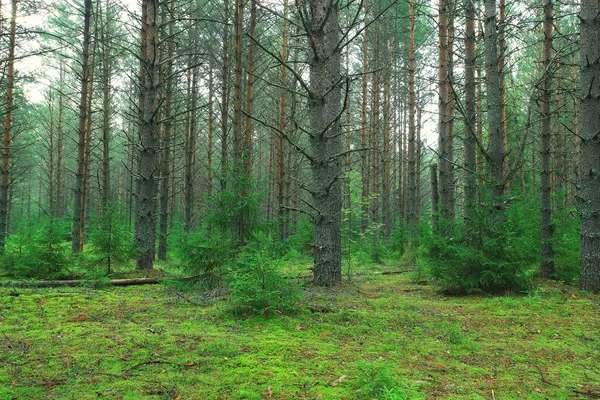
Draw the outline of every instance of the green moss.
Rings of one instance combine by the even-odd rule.
[[[589,316],[597,314],[597,299],[567,287],[544,287],[531,297],[477,297],[445,298],[428,286],[415,285],[400,275],[356,277],[352,284],[328,291],[312,289],[305,294],[306,308],[298,314],[267,319],[257,317],[240,320],[223,311],[228,307],[219,300],[202,307],[184,301],[173,292],[153,285],[96,291],[88,289],[16,290],[0,288],[0,398],[68,398],[89,399],[101,397],[132,399],[200,398],[255,399],[269,398],[288,399],[309,398],[348,399],[365,398],[396,399],[443,398],[468,399],[495,398],[579,398],[578,392],[600,393],[599,344],[600,321]]]

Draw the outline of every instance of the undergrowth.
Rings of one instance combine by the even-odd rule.
[[[267,319],[260,315],[242,319],[228,312],[227,297],[216,291],[180,291],[155,285],[97,290],[86,288],[44,289],[22,289],[0,288],[0,398],[155,399],[418,399],[422,398],[473,399],[489,398],[564,399],[591,398],[600,395],[600,321],[595,317],[600,301],[595,297],[558,283],[543,284],[532,295],[517,297],[443,297],[432,286],[414,283],[405,274],[355,276],[352,283],[330,290],[304,289],[304,301],[297,313]]]

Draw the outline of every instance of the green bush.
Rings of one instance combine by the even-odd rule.
[[[63,241],[64,231],[68,227],[53,220],[49,220],[42,225],[40,229],[24,228],[19,233],[10,236],[6,248],[6,252],[2,259],[2,268],[15,278],[56,279],[63,277],[65,268],[67,264],[67,258]]]
[[[136,251],[133,242],[133,236],[127,229],[123,222],[125,221],[124,215],[116,206],[110,205],[103,211],[101,216],[95,217],[91,225],[93,227],[89,236],[90,244],[93,251],[91,257],[94,265],[98,266],[102,265],[106,267],[105,274],[107,275],[111,274],[111,269],[115,263],[123,263],[136,256]],[[93,270],[92,274],[100,273],[100,271]]]
[[[431,269],[432,276],[440,282],[445,290],[454,293],[465,293],[482,292],[487,293],[526,292],[532,288],[533,266],[539,265],[539,226],[534,218],[524,217],[533,213],[535,206],[525,201],[520,201],[506,211],[506,221],[503,225],[504,230],[502,234],[492,234],[483,217],[480,222],[483,232],[477,240],[469,242],[465,234],[463,225],[457,223],[445,228],[448,233],[445,237],[440,235],[433,235],[430,245]]]
[[[277,263],[270,253],[267,245],[253,243],[245,248],[232,263],[227,278],[230,295],[231,310],[233,314],[240,316],[247,315],[265,315],[288,314],[296,312],[300,309],[300,305],[303,295],[299,287],[291,284],[277,271]]]
[[[217,287],[223,283],[223,278],[226,272],[226,267],[234,257],[234,247],[231,239],[220,235],[216,233],[211,234],[204,230],[201,230],[182,237],[180,242],[177,247],[181,263],[182,272],[189,276],[188,284],[194,285],[198,285],[209,288]]]
[[[413,384],[410,384],[392,374],[393,365],[365,361],[361,361],[358,366],[360,373],[357,378],[358,391],[362,398],[388,400],[396,400],[423,399],[424,397]]]

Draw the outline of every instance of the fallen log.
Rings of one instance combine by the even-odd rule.
[[[0,287],[31,288],[37,287],[38,288],[65,287],[74,287],[90,285],[94,285],[98,281],[88,280],[52,280],[50,281],[4,281],[0,282]],[[129,279],[114,279],[107,282],[111,285],[116,286],[129,286],[136,285],[157,284],[160,282],[155,278],[133,278]]]

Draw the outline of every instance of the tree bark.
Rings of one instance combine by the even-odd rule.
[[[137,261],[137,269],[152,269],[155,251],[156,231],[155,227],[156,223],[155,206],[157,163],[156,157],[157,151],[158,121],[157,109],[158,71],[157,49],[158,45],[158,0],[144,0],[142,7],[145,8],[142,21],[141,74],[140,78],[141,100],[140,115],[141,119],[139,129],[138,169],[136,178],[137,184],[134,243],[140,252]]]
[[[553,244],[553,233],[550,170],[551,148],[551,121],[550,106],[552,95],[551,91],[552,85],[552,54],[553,32],[553,7],[552,0],[544,0],[544,20],[543,25],[544,29],[543,60],[543,74],[542,91],[540,101],[540,115],[541,125],[540,129],[541,143],[540,204],[540,228],[541,250],[541,276],[544,278],[552,278],[555,272]]]
[[[165,118],[162,141],[162,150],[161,171],[160,176],[161,182],[159,198],[160,215],[159,220],[159,233],[158,260],[167,261],[168,242],[167,244],[168,230],[169,204],[170,185],[172,177],[170,173],[171,134],[172,120],[173,69],[174,41],[173,37],[174,33],[175,17],[174,0],[170,0],[167,6],[165,2],[166,15],[170,16],[169,25],[169,37],[167,45],[166,86],[164,118]]]
[[[476,132],[476,85],[475,74],[476,70],[475,29],[476,10],[475,9],[474,0],[465,0],[466,17],[465,26],[465,134],[463,143],[464,147],[464,180],[465,184],[464,191],[464,207],[465,211],[464,215],[467,237],[468,242],[473,243],[476,230],[477,187]]]
[[[309,0],[309,11],[300,6],[309,42],[309,73],[310,77],[309,112],[311,126],[310,145],[311,143],[312,203],[314,210],[314,282],[320,286],[331,286],[341,282],[341,208],[342,204],[341,187],[342,162],[341,158],[342,148],[341,129],[339,119],[341,115],[341,57],[339,43],[338,3],[330,0]]]
[[[85,169],[85,145],[87,134],[88,96],[90,69],[89,63],[91,34],[90,31],[90,25],[92,10],[92,0],[84,0],[84,24],[82,56],[81,95],[80,94],[79,110],[78,133],[78,149],[76,179],[74,189],[72,242],[72,254],[79,254],[81,247],[81,238],[80,234],[82,225],[82,211],[84,208],[82,201],[83,185]]]
[[[580,16],[581,37],[580,42],[581,77],[581,110],[580,115],[581,127],[580,131],[581,143],[580,177],[581,181],[578,197],[581,216],[581,224],[580,237],[581,241],[580,262],[581,279],[579,287],[583,290],[588,290],[596,293],[600,293],[600,156],[600,45],[600,4],[595,0],[582,0]]]
[[[502,227],[504,220],[504,202],[505,184],[504,179],[505,163],[504,133],[500,97],[500,76],[498,68],[496,9],[495,0],[485,0],[485,22],[484,27],[485,31],[484,42],[486,76],[488,127],[488,179],[492,186],[491,191],[491,224],[492,234],[504,234]]]
[[[278,224],[279,226],[278,235],[279,241],[287,240],[285,225],[285,189],[286,180],[284,144],[284,140],[283,133],[286,129],[286,111],[287,89],[285,88],[287,83],[287,70],[286,66],[282,64],[280,68],[281,78],[281,83],[282,87],[279,100],[279,128],[280,133],[277,138],[276,150],[277,178],[278,217]],[[288,24],[287,20],[288,12],[288,1],[284,0],[284,17],[286,18],[283,22],[283,31],[281,55],[282,62],[287,62],[288,54]]]
[[[2,143],[2,167],[0,181],[0,255],[4,254],[6,239],[8,232],[9,208],[9,188],[10,146],[12,126],[12,113],[14,105],[14,68],[16,41],[16,20],[17,0],[12,0],[12,7],[9,38],[9,49],[8,60],[6,70],[6,97]]]
[[[415,134],[416,127],[415,122],[416,107],[415,90],[415,5],[414,0],[409,0],[409,58],[409,80],[408,84],[409,96],[408,113],[409,115],[408,124],[408,211],[406,220],[408,227],[409,235],[411,239],[415,236],[417,220],[417,196],[416,177],[417,173],[416,166],[416,157]]]

